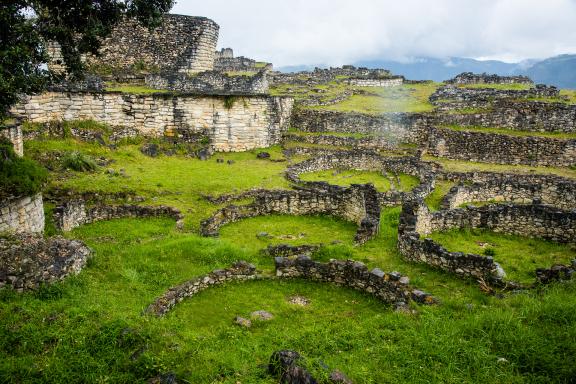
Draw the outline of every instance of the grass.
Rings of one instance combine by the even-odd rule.
[[[295,229],[323,239],[322,225],[331,224],[331,219],[303,220],[296,224],[274,217],[248,223],[248,230],[239,223],[224,227],[221,239],[206,239],[174,231],[174,221],[166,219],[135,220],[131,219],[97,223],[79,228],[68,236],[83,240],[95,250],[95,257],[80,275],[34,293],[18,295],[5,290],[0,292],[0,376],[3,382],[35,382],[50,383],[73,382],[142,382],[159,372],[173,371],[190,383],[276,383],[265,372],[265,365],[273,350],[294,349],[306,356],[314,371],[321,371],[320,362],[343,371],[357,383],[409,382],[414,383],[445,382],[568,382],[576,372],[569,356],[576,354],[575,344],[565,342],[576,338],[576,303],[573,298],[575,283],[550,287],[538,292],[521,293],[500,299],[484,295],[466,282],[423,266],[404,263],[394,250],[399,208],[384,210],[380,236],[361,247],[348,246],[351,230],[347,223],[335,222],[328,239],[342,238],[345,243],[334,248],[333,253],[366,261],[370,265],[409,274],[414,284],[432,292],[440,298],[442,305],[418,308],[419,316],[396,313],[375,299],[354,291],[329,285],[296,281],[260,281],[216,287],[182,302],[163,319],[141,316],[142,309],[169,287],[238,259],[244,259],[265,267],[271,265],[250,241],[251,233],[267,225],[282,235],[294,224]],[[231,319],[262,308],[275,316],[271,322],[257,323],[247,331],[235,326]],[[292,307],[286,300],[294,294],[306,296],[312,303],[307,307]]]
[[[539,239],[524,238],[519,236],[501,234],[481,229],[473,230],[453,230],[442,233],[434,233],[429,237],[442,244],[450,251],[480,254],[493,254],[493,258],[501,265],[507,274],[507,279],[528,284],[535,282],[535,268],[548,268],[555,264],[569,264],[576,256],[576,251],[573,246],[559,244]]]
[[[467,126],[447,125],[440,127],[459,131],[471,132],[490,133],[512,136],[531,137],[541,137],[561,139],[576,139],[576,133],[552,132],[524,131],[522,131],[504,128],[491,127],[471,126]]]
[[[427,161],[433,161],[440,164],[445,170],[455,172],[494,172],[507,173],[530,174],[551,174],[568,178],[576,178],[576,169],[568,168],[544,167],[535,167],[520,165],[515,165],[495,164],[471,162],[466,161],[450,160],[442,158],[426,155],[422,158]]]
[[[201,195],[215,195],[238,192],[255,187],[270,188],[288,188],[288,183],[282,175],[287,163],[281,162],[273,162],[256,158],[257,150],[248,152],[219,154],[206,161],[180,155],[168,156],[163,155],[156,159],[145,156],[139,150],[139,146],[133,145],[120,146],[114,150],[95,144],[84,143],[71,139],[65,140],[27,141],[25,151],[32,156],[40,156],[48,152],[58,152],[77,151],[93,157],[103,157],[115,161],[108,166],[91,173],[66,174],[65,177],[52,177],[51,187],[72,189],[81,192],[89,191],[102,193],[133,192],[146,198],[145,204],[160,205],[167,205],[180,209],[185,216],[185,221],[192,229],[196,228],[201,219],[206,217],[218,207],[213,206],[203,199]],[[266,149],[275,158],[282,157],[280,147]],[[224,163],[217,163],[216,158],[224,159]],[[123,168],[125,176],[118,175]],[[228,159],[234,163],[228,164]]]
[[[560,93],[561,96],[567,96],[570,104],[576,104],[576,90],[561,90]]]
[[[113,85],[109,85],[106,89],[106,91],[113,92],[119,92],[133,94],[144,94],[165,93],[175,93],[172,91],[166,90],[162,90],[154,89],[144,85],[119,84],[115,84]]]
[[[394,174],[388,173],[384,175],[380,172],[376,171],[366,171],[342,169],[331,170],[327,170],[305,173],[300,175],[301,180],[306,181],[325,181],[335,185],[348,186],[352,184],[363,184],[372,183],[378,191],[382,192],[390,190],[393,182],[396,189],[400,191],[410,191],[419,184],[419,178],[405,174],[399,174],[397,178]]]
[[[436,180],[434,190],[425,198],[425,202],[430,209],[430,210],[435,211],[441,209],[441,203],[444,197],[456,183],[451,181],[441,180]]]
[[[296,128],[292,128],[287,132],[290,134],[300,136],[326,136],[345,137],[349,137],[357,139],[366,138],[378,137],[377,134],[367,134],[357,133],[335,132],[310,132],[300,131]]]
[[[371,93],[371,95],[354,95],[350,98],[338,104],[312,108],[317,109],[331,110],[345,112],[358,112],[372,114],[399,112],[427,112],[431,111],[435,108],[429,103],[428,99],[433,92],[437,89],[440,84],[436,83],[427,83],[423,84],[406,84],[399,87],[379,87],[361,88]]]
[[[380,234],[362,246],[352,246],[355,224],[324,216],[301,217],[285,216],[258,217],[223,226],[219,238],[202,238],[192,231],[179,232],[171,219],[123,219],[85,225],[64,236],[82,240],[95,251],[92,259],[81,274],[35,292],[20,294],[0,288],[0,383],[61,383],[65,382],[118,383],[143,382],[159,373],[172,371],[189,383],[277,383],[265,373],[265,365],[274,350],[291,348],[305,355],[317,376],[323,374],[322,364],[344,371],[355,383],[462,383],[569,383],[576,374],[572,356],[576,355],[576,332],[575,282],[549,286],[538,290],[496,297],[483,294],[474,283],[423,265],[405,262],[396,250],[399,206],[382,210]],[[115,171],[113,176],[100,169],[93,173],[69,173],[59,169],[52,173],[51,187],[102,192],[132,191],[147,198],[145,204],[168,204],[184,212],[189,229],[195,230],[200,220],[219,208],[202,200],[201,195],[237,192],[255,187],[289,188],[283,174],[288,162],[274,162],[255,158],[260,150],[244,153],[218,154],[204,162],[180,153],[150,158],[140,153],[138,144],[121,144],[114,148],[67,139],[26,141],[26,153],[34,157],[74,151],[115,161],[106,167]],[[248,260],[269,275],[274,261],[259,251],[272,243],[320,243],[329,244],[316,258],[360,259],[370,267],[409,275],[412,285],[436,295],[442,304],[429,307],[414,306],[418,315],[399,313],[368,295],[330,285],[300,281],[265,280],[215,287],[180,303],[164,318],[142,316],[143,309],[168,288],[238,260]],[[275,316],[271,322],[257,322],[248,330],[233,325],[234,316],[247,316],[254,310],[267,310]],[[308,307],[293,307],[286,300],[297,293],[312,301]],[[482,164],[485,170],[514,169],[528,172],[532,167],[504,167]],[[283,160],[280,146],[266,149],[274,159]],[[475,164],[439,161],[461,169],[474,169]],[[521,267],[533,263],[527,253],[519,253]],[[401,184],[409,188],[409,179],[400,176]],[[496,258],[505,254],[496,246]],[[259,232],[267,232],[270,236],[256,237]],[[122,168],[127,177],[117,176]]]

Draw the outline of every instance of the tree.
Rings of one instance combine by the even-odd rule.
[[[46,66],[48,59],[45,45],[46,41],[55,41],[60,44],[67,72],[72,77],[81,77],[83,68],[80,56],[86,53],[97,54],[102,39],[111,33],[114,26],[125,17],[137,19],[142,25],[152,28],[160,23],[162,15],[170,10],[175,0],[2,0],[0,7],[0,122],[6,118],[9,108],[18,101],[18,95],[40,91],[57,78],[56,74],[50,73]]]

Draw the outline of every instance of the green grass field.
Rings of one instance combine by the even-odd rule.
[[[555,284],[535,290],[492,296],[484,294],[473,280],[464,280],[423,265],[405,262],[396,249],[400,207],[382,209],[380,234],[360,247],[352,244],[357,224],[326,216],[259,216],[223,226],[217,238],[201,238],[197,233],[199,222],[221,207],[207,202],[202,196],[240,192],[256,187],[285,189],[291,187],[282,174],[290,163],[301,159],[285,159],[279,146],[266,149],[275,161],[256,159],[256,152],[218,154],[206,161],[197,160],[186,146],[172,146],[160,141],[161,149],[174,150],[174,154],[150,158],[139,152],[140,143],[120,143],[115,149],[70,139],[41,139],[26,142],[26,154],[52,168],[49,188],[68,188],[75,191],[108,193],[129,191],[146,198],[146,205],[167,204],[183,211],[186,229],[178,232],[172,219],[121,219],[82,226],[64,236],[84,241],[95,252],[87,267],[77,276],[34,292],[20,294],[0,288],[0,383],[141,383],[161,372],[174,372],[186,383],[277,383],[266,374],[266,362],[275,349],[295,349],[307,357],[311,370],[320,378],[326,374],[322,365],[340,369],[356,383],[570,383],[576,375],[574,363],[576,331],[576,283]],[[273,259],[260,251],[269,244],[325,244],[313,257],[324,262],[331,258],[360,260],[370,267],[409,275],[412,286],[436,295],[440,304],[426,307],[412,304],[417,314],[401,313],[365,294],[332,285],[302,281],[261,280],[214,287],[180,303],[162,319],[144,315],[143,310],[168,288],[239,260],[251,261],[268,277],[273,270]],[[533,269],[573,257],[573,249],[544,242],[475,231],[433,235],[445,245],[461,251],[478,252],[476,242],[490,243],[511,279],[530,280]],[[576,170],[498,166],[433,159],[450,169],[553,173],[576,177]],[[308,176],[336,183],[371,182],[383,189],[390,186],[388,179],[374,172],[329,172]],[[62,158],[73,150],[92,158],[113,161],[92,171],[78,172],[62,167]],[[250,329],[242,329],[233,323],[234,316],[247,316],[255,310],[267,310],[275,316],[271,322],[256,322]],[[435,209],[452,184],[438,181],[427,203]],[[303,295],[311,301],[309,307],[294,306],[287,301],[292,295]],[[419,180],[411,176],[399,175],[403,190],[411,190]]]

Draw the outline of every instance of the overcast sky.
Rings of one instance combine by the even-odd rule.
[[[306,64],[339,65],[365,59],[383,59],[406,60],[416,57],[466,57],[484,59],[496,59],[513,62],[531,58],[544,58],[564,53],[576,53],[576,0],[178,0],[171,13],[210,17],[220,25],[219,47],[233,47],[235,54],[272,62],[277,66]]]

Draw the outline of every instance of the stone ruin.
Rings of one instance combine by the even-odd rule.
[[[273,71],[273,65],[270,63],[258,62],[253,59],[247,58],[243,56],[235,57],[232,48],[223,48],[215,53],[214,70],[221,72],[251,72],[255,73],[264,70],[269,71]]]
[[[458,75],[454,78],[446,81],[446,83],[453,84],[520,84],[533,85],[533,81],[529,77],[523,76],[501,76],[493,74],[475,74],[470,72],[466,72]]]

